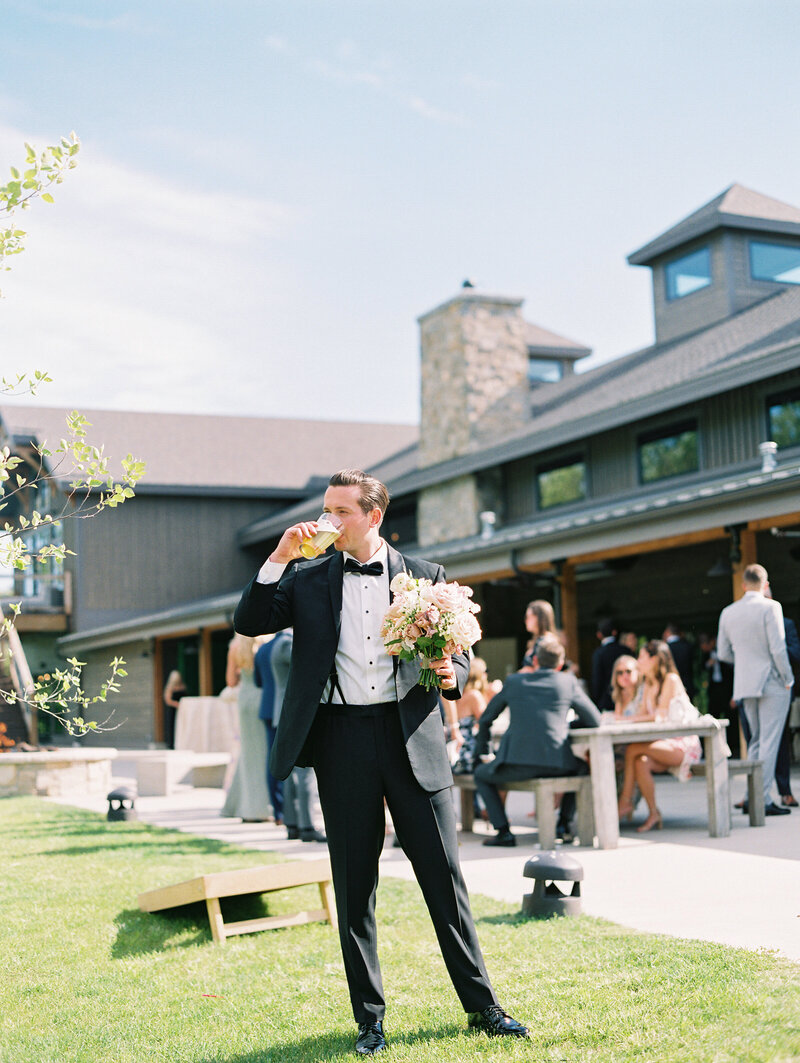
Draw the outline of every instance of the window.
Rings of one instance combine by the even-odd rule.
[[[695,425],[687,424],[669,430],[663,430],[640,437],[638,451],[640,478],[642,483],[651,483],[665,478],[697,471],[699,467],[697,430]]]
[[[751,276],[755,279],[783,283],[800,284],[800,246],[793,246],[785,244],[751,241],[749,247]]]
[[[778,444],[779,449],[800,445],[800,388],[784,396],[768,398],[768,424],[769,438]]]
[[[587,494],[585,461],[576,460],[569,463],[542,469],[537,473],[537,488],[539,507],[543,509],[585,499]]]
[[[561,361],[551,359],[530,357],[529,361],[528,372],[528,381],[532,384],[556,382],[561,380],[563,375],[563,367]]]
[[[705,247],[668,264],[665,268],[667,300],[673,300],[681,298],[711,284],[711,260],[709,248]]]

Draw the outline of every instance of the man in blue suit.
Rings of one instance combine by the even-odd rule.
[[[270,640],[259,647],[254,657],[254,682],[262,690],[259,712],[259,717],[264,723],[267,739],[267,761],[265,767],[267,786],[275,820],[279,825],[283,820],[283,803],[282,782],[275,777],[269,768],[269,757],[276,735],[276,729],[273,723],[275,700],[275,686],[271,662],[274,646],[274,640]]]
[[[359,470],[344,470],[331,478],[323,507],[340,518],[342,529],[333,554],[302,562],[300,544],[316,532],[316,522],[301,522],[287,529],[267,562],[245,590],[233,620],[238,631],[252,635],[294,627],[292,664],[270,765],[276,776],[284,779],[296,764],[315,767],[330,853],[342,951],[354,1016],[359,1027],[355,1051],[366,1056],[386,1049],[383,1027],[385,1004],[377,950],[375,903],[379,857],[385,837],[384,800],[389,806],[398,840],[411,861],[434,924],[445,964],[471,1025],[492,1035],[527,1036],[527,1029],[500,1009],[486,972],[458,862],[458,843],[451,790],[452,779],[436,691],[419,686],[420,663],[397,660],[386,653],[380,631],[390,599],[390,581],[402,572],[443,582],[442,566],[402,556],[379,536],[388,498],[386,486]],[[443,698],[458,699],[468,673],[468,661],[463,655],[444,656],[434,664]]]

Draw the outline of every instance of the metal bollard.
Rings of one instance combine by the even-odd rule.
[[[583,867],[573,856],[551,850],[538,853],[527,861],[524,868],[523,876],[534,880],[533,892],[523,895],[522,913],[533,917],[570,916],[580,914],[582,909],[581,904],[580,883],[584,877]],[[564,893],[556,883],[573,882],[571,894]]]
[[[108,805],[107,821],[129,821],[138,819],[134,804],[137,790],[129,787],[120,787],[107,794]]]

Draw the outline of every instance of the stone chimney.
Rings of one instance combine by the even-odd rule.
[[[424,467],[479,449],[525,423],[530,417],[530,388],[528,382],[528,354],[525,327],[521,312],[522,299],[484,294],[471,287],[464,287],[458,295],[420,317],[421,341],[421,410],[420,465]]]
[[[526,326],[521,313],[522,299],[484,294],[467,282],[458,295],[419,318],[421,333],[421,392],[420,467],[430,466],[479,449],[500,439],[530,419],[530,396]],[[477,535],[482,504],[475,475],[467,475],[423,489],[418,496],[418,541],[423,545]]]

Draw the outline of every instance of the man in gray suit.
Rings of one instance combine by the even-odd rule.
[[[751,733],[748,756],[763,761],[765,815],[787,815],[791,809],[776,805],[771,798],[778,749],[789,706],[789,693],[794,681],[786,646],[783,612],[780,604],[767,596],[769,585],[767,571],[760,565],[750,565],[745,569],[743,577],[744,596],[723,610],[720,617],[717,650],[719,659],[734,665],[734,699],[741,702]]]
[[[494,761],[477,765],[474,774],[477,791],[484,802],[497,835],[486,840],[484,845],[513,846],[517,843],[498,792],[504,782],[543,777],[555,777],[585,773],[587,765],[573,754],[569,741],[569,709],[576,712],[583,726],[596,727],[602,722],[597,708],[583,691],[572,673],[558,671],[564,660],[564,650],[556,635],[546,634],[539,639],[534,648],[535,670],[525,669],[507,678],[502,689],[491,701],[481,716],[476,741],[476,757],[484,754],[488,746],[490,726],[506,706],[510,709],[510,721]],[[574,794],[563,794],[561,824],[566,824],[574,806]]]

